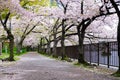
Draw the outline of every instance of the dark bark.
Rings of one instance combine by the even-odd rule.
[[[14,49],[14,36],[10,34],[9,36],[8,34],[9,38],[8,38],[10,42],[9,43],[10,55],[8,59],[10,61],[14,61],[14,51],[13,53]]]
[[[85,21],[83,19],[82,22],[81,21],[77,27],[77,30],[79,42],[78,52],[79,51],[78,59],[78,63],[80,63],[84,64],[85,63],[84,56],[83,47],[83,43],[85,35],[85,28],[84,30],[82,29],[86,26],[84,26]],[[83,5],[83,0],[81,3],[81,14],[84,14]]]
[[[56,36],[58,35],[56,34],[53,35],[54,39],[53,50],[53,55],[52,53],[53,57],[57,57],[57,44],[58,42]],[[57,29],[55,27],[54,33],[58,32],[57,31]]]
[[[38,49],[39,54],[41,51],[42,53],[42,44],[43,46],[42,41],[43,37],[42,39],[41,37],[39,46]]]
[[[56,40],[54,41],[53,50],[53,57],[57,57],[57,45],[58,41]]]
[[[85,39],[85,31],[88,26],[98,17],[99,17],[103,16],[107,14],[107,15],[112,14],[114,14],[114,11],[113,13],[109,13],[103,14],[105,13],[100,13],[99,15],[93,16],[90,20],[89,18],[84,20],[81,21],[83,22],[79,22],[81,23],[77,26],[77,30],[79,41],[79,51],[78,62],[81,63],[87,63],[84,59],[83,45],[84,37]],[[81,14],[84,14],[83,6],[83,2],[81,2]]]
[[[80,24],[77,28],[78,37],[79,41],[79,45],[78,49],[79,53],[78,59],[78,63],[85,63],[84,56],[83,48],[83,44],[85,33],[85,31],[80,31],[80,28],[84,26],[80,26]]]
[[[48,40],[46,37],[47,43],[47,47],[46,52],[49,56],[51,52],[50,43],[50,36]]]
[[[110,0],[110,1],[112,5],[116,11],[118,17],[118,21],[117,32],[117,36],[118,48],[118,55],[119,61],[119,65],[117,73],[120,73],[120,11],[117,4],[116,4],[114,0]]]
[[[53,43],[54,41],[53,48],[53,55],[52,53],[53,57],[58,57],[57,54],[57,44],[59,40],[57,38],[57,33],[56,35],[57,31],[57,28],[55,28],[54,33],[56,34],[53,35],[54,39]]]
[[[52,51],[53,51],[53,54],[52,55],[53,57],[57,57],[57,43],[58,43],[58,40],[57,40],[57,35],[59,32],[56,31],[59,29],[59,28],[62,25],[58,23],[60,19],[58,18],[55,23],[55,25],[53,26],[53,38],[54,38],[54,41],[53,42],[54,44],[53,44],[53,50]],[[61,31],[60,32],[61,32]],[[50,41],[51,42],[51,41]]]
[[[120,18],[119,21],[117,31],[117,36],[118,48],[118,52],[119,62],[119,66],[118,71],[120,71]]]
[[[62,56],[62,60],[66,59],[65,58],[65,42],[64,44],[65,38],[65,24],[64,24],[66,20],[64,18],[62,21],[62,32],[61,39],[61,43],[62,51],[61,49]]]
[[[62,51],[61,49],[62,53],[61,51],[62,55],[62,60],[66,59],[65,58],[65,42],[64,44],[65,38],[65,27],[66,27],[65,23],[67,19],[62,19],[62,25],[61,23],[62,29],[61,42]],[[61,2],[63,1],[60,1],[61,4],[64,10],[63,9],[64,14],[66,14],[69,2],[68,1],[65,5]]]
[[[9,46],[10,54],[8,60],[10,61],[14,61],[14,50],[13,52],[14,46],[14,37],[12,33],[10,28],[7,27],[7,22],[10,16],[10,12],[6,15],[5,20],[4,22],[1,17],[0,15],[0,20],[5,31],[6,31],[8,40],[9,40]],[[11,27],[11,26],[12,25],[8,26]]]
[[[47,50],[46,51],[49,56],[51,52],[50,44],[49,42],[47,45]]]

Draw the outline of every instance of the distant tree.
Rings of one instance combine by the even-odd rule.
[[[21,53],[20,52],[22,48],[23,42],[28,35],[34,30],[39,23],[39,22],[35,24],[31,27],[29,23],[27,25],[24,29],[19,41],[17,45],[17,53]]]

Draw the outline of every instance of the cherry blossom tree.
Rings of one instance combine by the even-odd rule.
[[[11,31],[11,26],[13,25],[9,25],[8,27],[8,23],[7,23],[11,16],[12,18],[13,14],[17,14],[21,15],[25,14],[24,15],[29,17],[33,17],[33,14],[32,13],[28,11],[23,8],[22,7],[20,4],[19,0],[3,0],[5,1],[0,1],[0,12],[1,10],[0,16],[0,20],[3,27],[7,34],[7,39],[8,37],[10,44],[9,42],[10,55],[8,59],[8,60],[13,61],[14,61],[14,56],[13,52],[14,44],[14,37]]]
[[[83,14],[83,8],[82,10],[83,6],[83,0],[82,2],[80,1],[71,0],[67,1],[68,0],[64,1],[60,0],[59,2],[60,4],[60,8],[61,6],[63,10],[62,11],[64,12],[60,12],[63,14],[62,17],[63,18],[62,23],[62,36],[63,36],[61,40],[61,44],[63,49],[62,48],[63,53],[62,53],[64,56],[65,52],[64,43],[65,37],[64,39],[65,33],[65,25],[66,27],[65,23],[67,19],[73,19],[74,20],[78,18],[78,17],[82,17],[78,19],[80,20],[80,24],[78,26],[78,32],[79,42],[81,47],[80,50],[79,48],[80,52],[84,52],[82,51],[83,49],[82,48],[83,44],[82,46],[83,40],[84,39],[81,39],[84,37],[85,32],[83,30],[83,34],[80,34],[81,30],[80,32],[81,23],[82,25],[87,22],[87,20],[88,20],[90,19],[87,19],[92,17],[90,16],[93,16],[88,14],[91,12],[88,12],[93,10],[84,9],[87,10],[86,14]],[[83,57],[84,56],[80,57],[79,58],[79,62],[85,62],[83,58],[82,60]],[[99,12],[97,10],[93,15],[95,15]],[[86,6],[91,6],[94,4],[90,5],[87,5],[86,3]],[[85,25],[83,28],[86,30],[87,26],[85,29]],[[81,36],[79,35],[84,36],[82,38],[79,37]],[[78,16],[78,14],[80,14],[81,12],[81,15]],[[84,53],[80,53],[80,55],[82,54]],[[87,18],[86,17],[86,16],[89,17]],[[90,23],[86,24],[89,25],[89,24]],[[75,12],[77,13],[72,13]],[[86,19],[86,20],[82,20],[85,19]],[[81,6],[80,4],[81,2]],[[76,5],[78,6],[75,6]],[[91,19],[90,20],[91,21]]]
[[[55,8],[50,11],[51,13],[52,13],[54,17],[60,17],[60,19],[64,21],[62,21],[62,26],[65,26],[63,27],[62,28],[63,34],[61,35],[65,36],[65,29],[64,29],[66,25],[67,22],[66,21],[72,20],[74,24],[74,21],[77,27],[77,31],[79,39],[79,57],[78,61],[82,63],[83,62],[85,62],[83,58],[83,43],[85,35],[85,32],[89,25],[95,20],[99,17],[103,16],[110,15],[114,14],[116,12],[112,12],[108,11],[108,9],[104,3],[100,1],[86,0],[76,1],[78,0],[59,0],[57,1],[59,5],[58,4],[59,8]],[[64,39],[65,41],[64,36],[61,41],[62,46],[64,46]],[[57,10],[57,13],[55,13],[54,11]],[[87,3],[89,2],[92,4]],[[52,10],[54,13],[51,12]],[[63,51],[66,49],[61,50]],[[59,15],[58,13],[59,11]],[[89,8],[90,7],[92,8]],[[64,52],[63,53],[64,55]]]
[[[117,72],[116,73],[120,74],[120,10],[118,5],[120,4],[119,0],[109,0],[107,1],[106,2],[106,3],[110,3],[108,2],[110,1],[116,12],[118,19],[117,32],[117,37],[118,47],[118,51],[119,63],[119,67]]]
[[[13,61],[14,61],[13,49],[14,47],[14,37],[12,33],[10,28],[11,26],[10,24],[8,27],[7,23],[10,16],[10,12],[8,12],[5,17],[5,20],[3,21],[1,16],[0,15],[0,20],[3,27],[7,34],[7,38],[9,39],[9,43],[10,55],[8,59],[6,60]]]
[[[22,46],[25,39],[37,26],[39,24],[39,22],[35,23],[31,19],[30,22],[27,23],[27,22],[25,22],[26,24],[24,24],[22,25],[22,23],[19,22],[20,23],[20,25],[18,25],[19,27],[20,28],[18,32],[15,33],[20,33],[21,35],[18,35],[19,40],[18,40],[17,49],[19,54],[22,48]],[[26,26],[24,27],[24,26]],[[18,23],[17,23],[18,24]],[[31,23],[32,23],[32,24]],[[18,28],[18,27],[17,28]],[[20,30],[21,29],[21,30]]]

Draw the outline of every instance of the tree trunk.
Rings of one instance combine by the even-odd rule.
[[[9,37],[9,42],[10,40],[9,44],[10,54],[8,60],[10,61],[14,61],[14,39],[13,35],[8,35]]]
[[[58,40],[54,39],[53,51],[53,57],[57,57],[57,41]]]
[[[39,48],[38,49],[39,53],[42,52],[42,42],[43,38],[41,38],[40,41]]]
[[[10,12],[8,12],[8,14],[6,16],[4,22],[1,17],[0,15],[0,20],[3,27],[7,34],[7,38],[8,38],[10,42],[9,43],[9,47],[10,53],[9,58],[6,58],[10,61],[14,61],[14,37],[11,31],[11,24],[8,29],[7,24],[7,22],[10,16]]]
[[[84,59],[84,52],[83,47],[84,35],[85,35],[84,31],[80,31],[80,27],[77,27],[77,30],[79,42],[78,52],[79,51],[78,59],[78,63],[83,63],[81,64],[87,63]]]
[[[38,44],[38,48],[37,49],[38,53],[40,53],[40,44]]]
[[[65,28],[64,24],[65,20],[63,18],[62,25],[62,34],[61,39],[61,43],[62,51],[61,49],[62,53],[62,60],[66,59],[65,58],[65,43],[64,45],[65,37]]]
[[[118,74],[116,75],[120,74],[120,16],[119,18],[117,30],[117,37],[118,49],[118,68],[117,73],[116,71],[113,75],[117,76],[115,75]]]
[[[118,70],[120,73],[120,17],[119,20],[117,30],[117,36],[118,48],[118,52],[119,64]]]
[[[64,43],[64,39],[61,39],[61,43],[62,51],[62,60],[66,59],[65,58],[65,48]]]
[[[46,53],[47,53],[49,56],[51,52],[50,43],[50,42],[48,41]]]
[[[120,75],[120,11],[118,6],[116,2],[114,1],[116,0],[110,0],[110,1],[112,5],[116,11],[116,13],[118,17],[118,23],[117,32],[117,36],[118,48],[118,55],[119,61],[119,65],[117,73],[119,73]]]
[[[53,50],[53,55],[52,53],[53,57],[57,57],[57,44],[58,42],[56,38],[57,36],[57,28],[54,28],[53,31],[54,36],[53,34],[54,39]]]

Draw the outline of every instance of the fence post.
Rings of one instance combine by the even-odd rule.
[[[99,65],[99,42],[98,44],[98,67]]]
[[[92,44],[89,45],[89,49],[90,59],[90,65],[92,61],[91,60],[92,56],[91,55],[91,46]]]
[[[85,49],[84,51],[85,47],[85,43],[83,46],[83,57],[85,61]]]
[[[108,53],[107,57],[107,61],[108,69],[110,67],[109,64],[110,66],[109,61],[109,53],[110,55],[109,46],[109,41],[107,44],[107,55]]]

